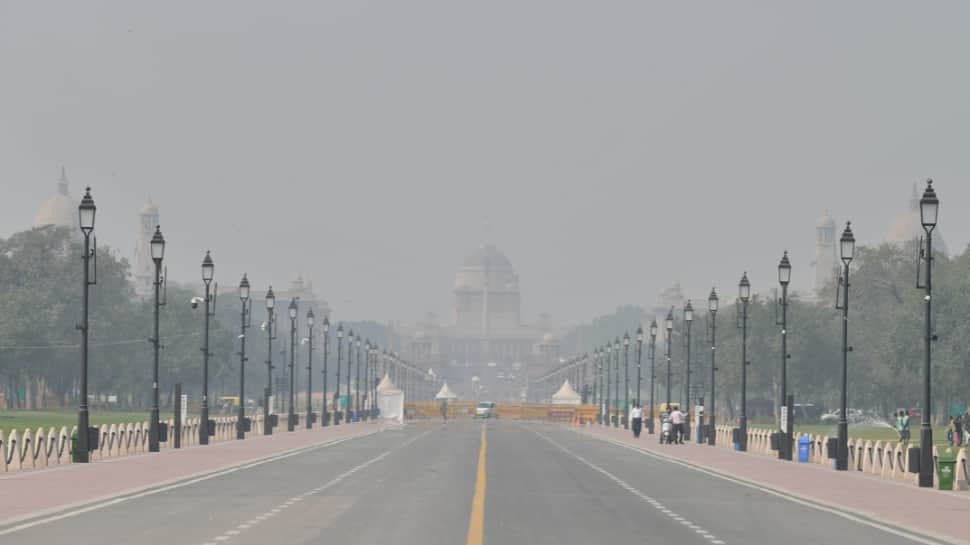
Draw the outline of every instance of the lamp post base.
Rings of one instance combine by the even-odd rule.
[[[933,487],[934,481],[934,470],[933,465],[934,463],[932,449],[932,427],[922,427],[920,431],[920,468],[918,481],[919,487]]]
[[[151,409],[150,418],[149,443],[149,452],[159,452],[160,448],[159,441],[159,409],[155,407]]]
[[[838,425],[837,448],[835,463],[835,469],[838,471],[848,471],[848,426],[846,422],[840,422]]]

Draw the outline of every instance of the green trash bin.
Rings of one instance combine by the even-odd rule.
[[[939,487],[940,490],[952,490],[954,481],[956,460],[956,455],[952,447],[948,447],[940,450],[937,460],[937,472]]]
[[[70,452],[71,460],[74,464],[78,462],[77,435],[77,432],[71,434],[71,443]]]

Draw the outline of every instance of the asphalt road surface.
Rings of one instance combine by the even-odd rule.
[[[22,545],[83,544],[193,545],[214,544],[273,545],[314,544],[377,545],[678,544],[896,544],[937,543],[932,539],[878,527],[791,500],[552,425],[496,421],[487,422],[453,421],[416,424],[335,444],[136,497],[125,498],[82,512],[69,511],[32,520],[16,531],[0,526],[0,542]]]

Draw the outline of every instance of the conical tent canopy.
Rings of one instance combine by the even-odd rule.
[[[554,404],[579,404],[583,397],[573,389],[568,380],[567,379],[557,393],[553,394],[552,399]]]
[[[435,399],[457,399],[458,396],[451,391],[446,381],[440,390],[435,397]]]
[[[387,374],[386,373],[376,388],[377,393],[398,391],[398,389],[393,383]]]

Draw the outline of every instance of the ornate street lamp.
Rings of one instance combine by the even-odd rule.
[[[149,452],[158,452],[160,448],[160,443],[162,436],[159,414],[159,380],[160,318],[159,314],[160,306],[164,305],[161,295],[161,286],[163,281],[161,271],[161,267],[164,256],[165,240],[160,230],[160,226],[156,226],[156,230],[150,242],[150,252],[154,265],[154,297],[153,312],[154,323],[153,336],[150,340],[153,346],[152,406],[150,414],[149,447]]]
[[[306,428],[311,429],[314,418],[314,414],[312,408],[312,367],[313,345],[313,331],[315,324],[315,316],[312,309],[307,311],[306,319],[308,334],[307,340],[308,346],[308,359],[307,372],[308,370],[307,387],[306,416]]]
[[[608,426],[612,425],[612,408],[610,403],[611,371],[610,369],[612,361],[612,344],[608,341],[605,346],[604,369],[606,377],[605,404],[605,425]]]
[[[214,274],[214,264],[209,251],[207,251],[201,266],[204,285],[204,301],[205,305],[204,328],[203,364],[203,378],[201,408],[201,417],[199,439],[199,445],[207,445],[209,441],[209,436],[215,434],[214,423],[209,420],[208,394],[208,362],[211,355],[209,342],[210,320],[215,314],[215,308],[217,292],[217,287],[211,291]]]
[[[690,386],[691,369],[690,371],[691,328],[693,319],[693,308],[689,298],[684,309],[684,319],[686,326],[686,346],[685,353],[686,357],[685,382],[685,408],[686,418],[683,427],[685,436],[689,442],[690,436],[690,415],[691,411]]]
[[[288,424],[287,429],[291,432],[295,430],[296,420],[294,397],[295,377],[295,351],[296,341],[295,337],[296,331],[296,321],[298,313],[297,298],[292,298],[288,308],[288,313],[291,323],[290,334],[291,332],[290,347],[289,369]]]
[[[90,280],[91,258],[95,261],[94,266],[96,270],[96,240],[92,251],[90,242],[95,222],[96,207],[88,187],[79,206],[79,226],[84,236],[84,247],[82,257],[83,264],[82,321],[76,326],[81,332],[81,350],[82,354],[78,419],[78,429],[77,462],[85,463],[89,462],[89,452],[97,447],[97,429],[89,426],[88,389],[89,286],[96,284],[96,271],[94,280]]]
[[[635,403],[637,407],[641,407],[641,359],[642,355],[643,333],[642,326],[638,326],[636,333],[637,351],[637,359],[636,398]]]
[[[650,387],[650,398],[649,419],[647,428],[649,434],[654,434],[655,406],[655,381],[656,377],[655,364],[655,359],[656,339],[658,332],[658,325],[655,317],[649,326],[650,340],[650,360],[651,364]]]
[[[919,487],[933,487],[933,465],[931,415],[931,342],[936,339],[932,332],[931,291],[932,293],[932,263],[934,259],[932,245],[932,234],[937,224],[939,207],[939,201],[932,186],[933,181],[929,179],[920,202],[921,223],[926,233],[925,260],[926,264],[925,297],[925,333],[924,338],[925,350],[924,373],[924,391],[923,408],[921,416],[920,445],[920,460]]]
[[[739,449],[741,451],[746,451],[747,445],[746,378],[748,362],[746,352],[748,306],[750,298],[750,283],[745,271],[739,283],[739,298],[741,302],[742,311],[740,328],[742,329],[741,358],[741,399]]]
[[[847,365],[848,353],[851,349],[848,344],[848,296],[850,264],[854,257],[855,239],[851,229],[851,222],[847,222],[846,227],[840,238],[840,252],[843,265],[843,271],[839,281],[842,292],[841,305],[837,300],[837,309],[843,310],[843,344],[842,348],[843,354],[841,388],[841,409],[838,427],[838,439],[835,469],[842,471],[848,470],[848,435],[847,410]]]
[[[323,392],[322,407],[322,415],[321,420],[324,427],[329,426],[330,422],[330,413],[328,409],[327,389],[328,383],[328,366],[329,344],[329,334],[330,324],[327,316],[325,315],[322,327],[324,338],[322,377],[322,388]]]
[[[361,385],[360,381],[361,369],[361,359],[362,355],[361,353],[362,341],[359,335],[356,338],[356,354],[357,358],[356,365],[355,392],[355,421],[361,420]]]
[[[618,337],[614,341],[613,349],[614,347],[614,410],[615,414],[614,427],[620,427],[621,414],[619,405],[620,401],[619,396],[619,370],[620,348],[620,341]]]
[[[787,389],[787,361],[789,356],[787,350],[787,326],[788,288],[791,277],[791,264],[786,250],[778,266],[778,276],[782,294],[780,299],[781,315],[781,342],[781,409],[784,413],[784,424],[781,428],[781,433],[778,452],[778,459],[792,460],[792,407],[789,407]]]
[[[272,341],[276,339],[276,330],[274,327],[275,296],[273,292],[272,286],[270,286],[265,296],[265,305],[267,312],[267,320],[265,324],[265,328],[267,333],[267,385],[264,392],[264,405],[263,410],[264,414],[263,431],[264,435],[271,435],[273,431],[273,424],[271,416],[271,399],[273,375],[272,371],[274,367],[272,361],[273,350],[272,345]]]
[[[671,411],[671,385],[672,379],[671,368],[672,346],[672,335],[674,320],[673,313],[674,307],[671,307],[665,320],[666,338],[666,363],[667,367],[666,390],[666,411],[669,415]]]
[[[238,292],[241,303],[241,310],[240,349],[239,353],[240,359],[240,370],[239,403],[236,427],[236,435],[237,439],[241,440],[245,438],[245,433],[249,427],[249,422],[245,415],[246,402],[245,389],[245,364],[247,360],[246,351],[246,330],[251,327],[251,321],[252,315],[251,310],[252,302],[250,299],[250,284],[245,272],[238,287]]]
[[[334,425],[340,425],[341,413],[339,405],[340,395],[340,378],[342,358],[342,341],[344,333],[342,324],[338,324],[336,335],[337,337],[337,349],[338,355],[336,375],[335,390],[333,401],[334,421]]]
[[[718,310],[719,300],[715,290],[713,287],[708,299],[708,308],[710,319],[710,336],[709,340],[711,349],[711,387],[708,433],[708,445],[713,447],[716,443],[716,425],[715,406],[716,384],[715,380],[716,366],[716,314]]]
[[[351,377],[352,379],[351,369],[354,362],[353,357],[353,352],[355,336],[352,330],[348,332],[347,347],[347,375],[346,379],[347,403],[345,418],[345,423],[351,423],[354,421],[351,415],[353,408],[353,395],[351,389]]]
[[[625,390],[623,416],[623,423],[624,429],[629,429],[629,396],[630,392],[629,385],[629,352],[630,338],[628,333],[625,333],[623,338],[624,354],[624,386]]]

